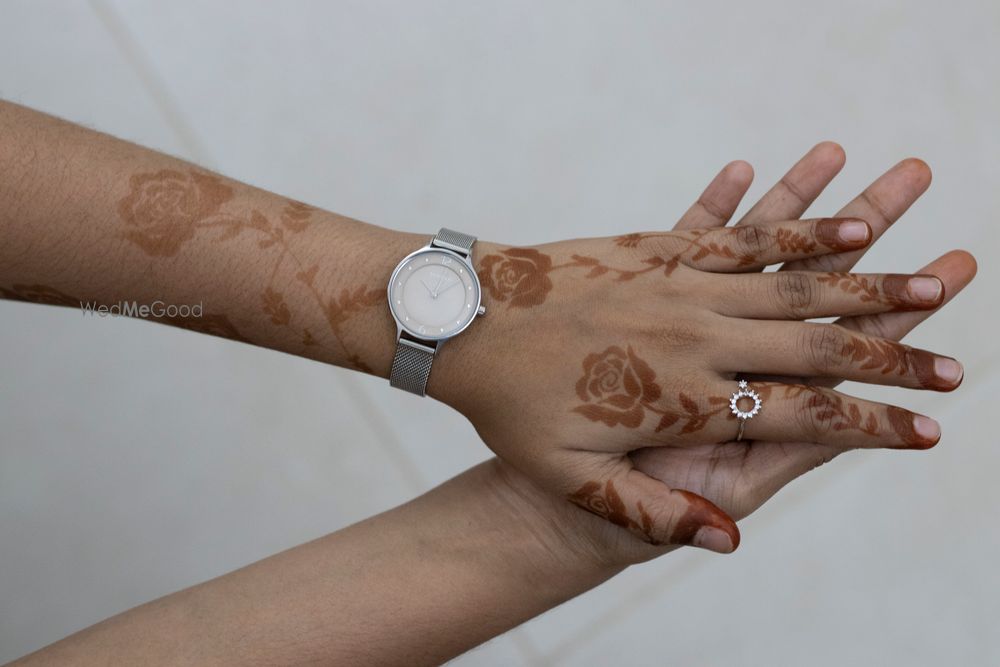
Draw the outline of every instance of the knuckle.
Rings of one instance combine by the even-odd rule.
[[[760,254],[771,245],[772,240],[770,231],[763,227],[755,225],[742,225],[733,228],[734,239],[741,252],[754,255]]]
[[[774,276],[774,291],[778,304],[791,314],[795,315],[814,304],[817,298],[814,281],[807,275],[797,272],[776,272]]]
[[[657,345],[666,347],[668,349],[693,350],[702,349],[709,336],[709,327],[701,326],[693,320],[681,319],[673,321],[664,321],[653,318],[649,322],[647,333],[655,339]]]
[[[805,399],[796,406],[795,413],[799,428],[812,442],[821,442],[834,430],[833,423],[833,417],[839,408],[837,399],[825,390],[813,387],[806,395]]]
[[[844,358],[844,350],[846,343],[843,334],[831,325],[821,324],[809,327],[803,337],[801,353],[809,367],[815,371],[822,372],[842,366]]]

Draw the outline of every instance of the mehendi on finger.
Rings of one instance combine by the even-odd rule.
[[[883,339],[866,339],[856,336],[851,336],[842,349],[843,356],[863,370],[877,370],[884,375],[894,374],[898,376],[914,375],[922,387],[943,390],[953,389],[953,385],[942,380],[935,372],[935,355],[928,351],[915,349],[903,344]]]
[[[909,276],[893,274],[885,277],[880,291],[874,280],[862,275],[844,272],[826,272],[817,274],[816,279],[818,283],[828,285],[849,294],[856,295],[861,303],[874,302],[896,308],[919,308],[908,295],[907,288]]]
[[[637,518],[632,517],[611,480],[607,480],[604,484],[597,481],[588,481],[576,491],[568,495],[567,499],[583,509],[631,531],[646,542],[653,545],[663,544],[655,538],[653,532],[654,527],[652,519],[639,500],[636,504],[635,511]]]

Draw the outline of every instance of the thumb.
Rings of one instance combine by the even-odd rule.
[[[568,496],[569,500],[580,507],[630,531],[642,540],[654,545],[690,545],[721,553],[731,553],[739,546],[740,535],[736,524],[725,512],[703,497],[682,489],[672,489],[661,482],[629,466],[603,480],[590,480]]]

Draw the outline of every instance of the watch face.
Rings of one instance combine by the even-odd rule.
[[[474,318],[480,303],[480,288],[478,279],[459,255],[446,250],[429,249],[416,252],[402,261],[393,274],[389,287],[389,301],[391,310],[403,328],[415,336],[426,339],[439,340],[454,336],[466,327]]]

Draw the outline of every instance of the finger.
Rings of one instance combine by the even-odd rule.
[[[853,331],[831,324],[792,322],[755,321],[750,325],[733,322],[733,340],[726,353],[728,358],[714,362],[721,372],[762,373],[800,378],[832,377],[866,383],[943,391],[952,391],[961,384],[963,373],[961,365],[954,359],[893,341]]]
[[[877,316],[843,318],[836,323],[845,328],[894,340],[900,339],[950,301],[972,281],[977,272],[977,264],[975,258],[969,253],[963,250],[953,250],[921,269],[919,273],[936,276],[942,283],[943,298],[934,310],[921,312],[909,312],[887,313]]]
[[[654,545],[690,545],[722,553],[731,553],[739,545],[740,535],[734,521],[719,508],[701,496],[681,489],[673,489],[635,469],[628,458],[624,457],[609,476],[587,480],[575,491],[567,496],[569,500],[580,507],[628,530],[644,541]]]
[[[944,296],[943,281],[932,275],[835,273],[787,271],[728,277],[712,281],[711,286],[717,293],[717,312],[731,317],[761,319],[803,320],[812,318],[886,313],[892,311],[930,309],[939,306]]]
[[[756,502],[741,511],[751,511],[793,479],[832,460],[841,450],[828,445],[812,443],[753,442],[745,445],[748,449],[744,473],[755,491]],[[944,301],[933,311],[898,313],[890,313],[869,317],[844,318],[837,323],[847,328],[897,341],[946,304],[966,287],[976,275],[977,267],[975,259],[965,251],[955,249],[922,268],[919,273],[936,275],[944,285]],[[839,385],[840,379],[817,378],[813,384],[829,387]]]
[[[846,159],[844,151],[837,143],[827,141],[816,145],[801,158],[743,217],[738,224],[757,224],[773,220],[787,220],[800,218],[806,210],[843,168]]]
[[[866,220],[872,228],[873,241],[878,239],[929,187],[931,180],[931,172],[927,164],[918,159],[910,158],[900,162],[876,180],[857,197],[837,213],[837,217],[855,217]],[[871,245],[834,256],[811,258],[793,262],[782,268],[788,270],[846,271],[855,265]]]
[[[674,230],[725,226],[735,212],[740,202],[752,183],[753,177],[753,169],[749,163],[742,161],[733,161],[726,165],[712,181],[698,199],[679,220],[675,226]]]
[[[783,262],[796,258],[809,257],[861,247],[870,241],[871,231],[864,221],[856,219],[823,218],[800,221],[784,221],[707,230],[691,230],[670,234],[671,240],[682,239],[688,244],[675,257],[684,264],[707,271],[722,272],[739,272]]]
[[[835,447],[841,450],[858,448],[928,449],[940,440],[940,428],[936,421],[902,408],[852,397],[828,388],[803,385],[768,383],[751,383],[749,387],[759,395],[762,405],[755,417],[745,420],[743,439],[755,441],[816,443]],[[733,440],[738,433],[738,419],[728,410],[724,419],[719,415],[711,419],[697,441],[704,442],[706,435],[720,442]],[[753,405],[749,398],[741,398],[738,405],[743,411]],[[736,390],[734,383],[720,383],[718,394],[723,394],[727,387]]]

